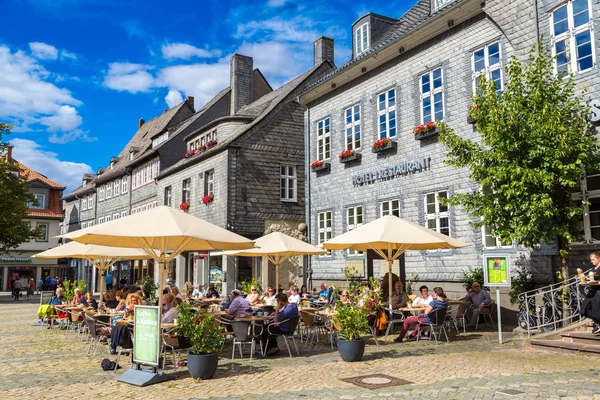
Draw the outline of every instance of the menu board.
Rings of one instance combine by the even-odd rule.
[[[160,346],[160,308],[156,306],[136,306],[134,309],[134,340],[133,361],[137,363],[155,366],[159,366]]]
[[[510,277],[510,267],[509,260],[507,255],[484,255],[484,286],[502,286],[509,287],[511,286]]]

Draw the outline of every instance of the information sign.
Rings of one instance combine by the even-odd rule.
[[[133,361],[136,363],[154,366],[159,366],[160,344],[160,308],[153,306],[136,306],[134,309],[134,342]]]

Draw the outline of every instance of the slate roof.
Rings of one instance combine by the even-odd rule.
[[[374,54],[376,54],[385,48],[393,44],[410,32],[416,29],[450,9],[459,5],[465,0],[454,0],[432,13],[431,12],[431,0],[420,0],[417,4],[410,9],[391,26],[376,42],[372,43],[369,49],[327,74],[322,75],[319,79],[306,88],[305,93],[341,74],[349,68]]]

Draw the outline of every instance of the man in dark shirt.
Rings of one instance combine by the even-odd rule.
[[[285,334],[289,333],[290,323],[289,319],[291,319],[299,317],[298,309],[296,304],[289,304],[288,297],[285,293],[278,293],[276,296],[277,305],[274,317],[274,322],[269,328],[272,334]],[[263,342],[267,341],[266,355],[273,355],[280,351],[277,344],[276,336],[270,335],[266,327],[263,331]],[[279,323],[282,321],[287,321],[285,322]]]

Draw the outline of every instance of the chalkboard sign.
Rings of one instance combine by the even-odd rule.
[[[48,304],[52,297],[53,297],[54,293],[53,291],[42,291],[40,297],[41,295],[40,301],[40,305],[43,305]]]
[[[160,308],[153,306],[135,306],[134,313],[134,341],[133,362],[154,366],[159,366],[160,344]]]

